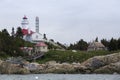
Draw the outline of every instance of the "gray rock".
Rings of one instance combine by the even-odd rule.
[[[28,74],[29,72],[30,71],[25,68],[19,66],[21,65],[16,64],[12,64],[8,62],[2,62],[0,66],[0,73],[3,74]]]
[[[119,73],[120,75],[120,62],[116,62],[118,63],[112,63],[110,64],[95,70],[94,73],[108,73],[112,74],[115,73]]]
[[[112,54],[104,56],[96,56],[87,60],[80,64],[83,66],[88,67],[86,68],[91,69],[91,71],[95,71],[94,70],[109,64],[111,63],[115,63],[120,61],[120,53],[116,53]]]

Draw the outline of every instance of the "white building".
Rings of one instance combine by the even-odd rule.
[[[22,22],[21,21],[22,28],[23,38],[25,41],[29,41],[33,43],[46,42],[47,42],[57,47],[61,47],[56,43],[55,42],[48,40],[50,39],[45,38],[47,39],[43,38],[46,37],[40,33],[39,32],[39,19],[40,18],[36,17],[35,22],[35,31],[31,30],[29,26],[29,22],[27,17],[25,16],[24,15]]]
[[[47,52],[48,51],[48,47],[45,43],[41,41],[42,42],[37,43],[35,46],[35,51],[36,53],[43,52]]]
[[[39,18],[37,16],[35,21],[37,22],[35,22],[36,26],[36,31],[34,33],[34,31],[30,29],[28,19],[26,16],[24,16],[21,24],[22,26],[23,38],[25,41],[29,41],[33,43],[38,43],[36,42],[44,41],[43,36],[40,32],[39,34]]]

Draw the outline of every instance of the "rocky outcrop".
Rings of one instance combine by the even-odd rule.
[[[112,74],[117,73],[119,73],[120,75],[120,62],[116,62],[118,63],[112,63],[110,64],[95,70],[94,73],[103,73],[101,74],[106,73]]]
[[[58,63],[55,61],[51,61],[47,62],[44,64],[39,64],[35,62],[29,63],[31,62],[23,61],[21,66],[21,64],[15,64],[5,61],[0,60],[0,73],[5,74],[21,74],[36,73],[120,73],[120,53],[115,53],[113,54],[102,56],[96,56],[87,60],[80,64],[81,63]]]
[[[4,61],[0,60],[0,66],[1,64],[1,63]]]
[[[16,64],[12,64],[8,62],[3,61],[0,65],[0,73],[3,74],[28,74],[29,72],[29,70],[20,66],[21,65]]]
[[[104,66],[108,65],[112,63],[115,63],[120,61],[120,53],[116,53],[112,54],[104,56],[96,56],[85,61],[86,62],[81,63],[81,66],[84,66],[86,70],[90,70],[90,72],[92,72],[97,69]]]
[[[78,63],[68,64],[70,63],[63,63],[59,64],[61,63],[56,63],[56,61],[48,61],[50,62],[46,62],[45,64],[39,64],[36,68],[36,70],[32,70],[32,73],[75,73],[76,72],[76,68],[80,66],[80,64]]]

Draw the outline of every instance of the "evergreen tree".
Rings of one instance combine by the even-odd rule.
[[[98,42],[98,37],[96,37],[95,42]]]
[[[118,49],[117,42],[117,40],[112,38],[110,41],[108,48],[110,51],[114,51]]]
[[[22,29],[19,27],[18,26],[16,33],[16,37],[20,38],[24,38],[23,37]]]
[[[70,49],[74,49],[74,45],[73,44],[69,44],[71,45],[67,48]]]
[[[11,56],[23,56],[23,53],[20,49],[20,47],[27,46],[32,46],[34,45],[29,42],[25,42],[22,38],[19,37],[21,36],[15,37],[9,36],[9,34],[6,29],[3,29],[2,32],[0,30],[0,53],[4,53],[5,54]],[[1,57],[1,54],[0,55]]]
[[[120,37],[117,41],[117,45],[119,50],[120,50]]]
[[[47,40],[46,34],[44,34],[43,37],[43,39]]]
[[[66,46],[59,42],[56,43],[62,48],[66,49]]]
[[[2,52],[2,34],[0,30],[0,52]]]
[[[51,38],[50,41],[54,42],[53,38],[52,40]]]
[[[14,37],[15,37],[14,27],[13,26],[11,34],[13,38]]]
[[[0,46],[1,50],[0,48],[1,51],[6,53],[10,55],[11,55],[13,50],[12,51],[13,46],[12,42],[13,43],[12,37],[11,39],[11,35],[10,37],[6,29],[3,29],[0,36],[1,41],[0,39],[1,45]],[[15,45],[15,44],[14,43],[14,45]]]
[[[101,42],[104,46],[108,48],[109,43],[110,42],[105,39],[102,39]]]
[[[7,30],[8,29],[3,29],[2,32],[4,35],[9,36],[9,34]]]
[[[88,45],[87,42],[82,39],[75,44],[69,44],[71,45],[67,48],[69,49],[82,50],[87,50]]]
[[[76,44],[78,49],[81,50],[87,50],[88,45],[87,42],[86,42],[82,39]]]

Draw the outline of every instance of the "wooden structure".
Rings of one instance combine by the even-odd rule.
[[[89,44],[87,51],[91,51],[100,50],[106,50],[105,46],[101,43],[99,42],[93,42]]]

